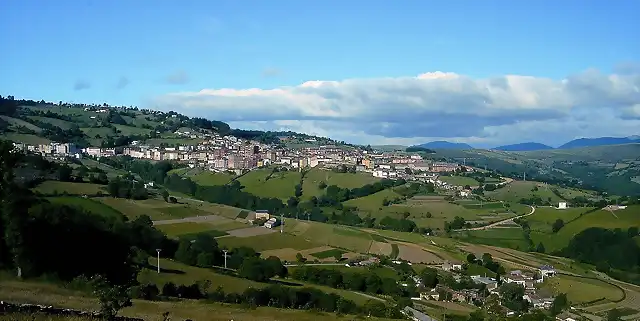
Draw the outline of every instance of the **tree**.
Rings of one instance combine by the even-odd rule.
[[[129,294],[129,288],[122,285],[113,285],[101,276],[96,276],[90,281],[91,287],[92,285],[94,295],[98,298],[101,306],[100,311],[103,317],[109,321],[114,320],[118,312],[123,308],[131,306],[132,304],[131,298]]]
[[[501,298],[502,305],[514,311],[521,312],[526,312],[528,309],[528,301],[523,299],[524,293],[524,288],[520,285],[513,283],[505,283],[500,286],[499,291]]]
[[[427,212],[426,214],[426,218],[432,218],[432,213],[431,212]]]
[[[614,308],[614,309],[608,311],[607,316],[607,321],[618,321],[622,320],[622,314],[620,310]]]
[[[168,191],[167,190],[163,190],[162,192],[162,196],[165,202],[168,202],[169,200],[169,196],[170,196]]]
[[[342,259],[342,252],[338,251],[336,251],[334,255],[335,260],[338,262],[340,262]]]
[[[569,302],[565,293],[560,293],[554,298],[550,311],[554,316],[559,314],[563,311],[569,307]]]
[[[296,261],[300,263],[304,263],[306,260],[307,259],[303,257],[301,253],[297,253],[296,256]]]
[[[539,242],[539,243],[536,248],[536,252],[541,253],[545,253],[545,248],[542,242]]]
[[[467,256],[467,262],[472,264],[476,262],[477,258],[476,257],[473,253],[469,253]]]
[[[564,227],[564,221],[562,219],[558,219],[553,223],[552,228],[553,233],[557,233],[558,231]]]
[[[427,267],[428,268],[423,269],[420,274],[420,277],[424,286],[430,288],[435,288],[438,283],[437,272],[435,269]]]

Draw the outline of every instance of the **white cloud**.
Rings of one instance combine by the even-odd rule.
[[[604,74],[596,70],[588,70],[559,80],[519,75],[511,75],[482,79],[475,79],[459,74],[435,71],[411,77],[363,79],[349,79],[338,81],[310,80],[299,85],[269,89],[205,89],[195,92],[179,92],[156,97],[153,103],[161,108],[175,110],[186,114],[227,121],[237,127],[272,130],[287,129],[325,136],[358,143],[385,144],[399,143],[410,144],[436,139],[443,139],[487,145],[516,142],[524,139],[556,144],[577,136],[624,135],[638,134],[636,127],[640,112],[640,73],[626,67],[624,74]]]

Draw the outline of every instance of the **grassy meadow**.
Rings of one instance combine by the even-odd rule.
[[[83,194],[94,195],[100,193],[107,195],[108,193],[105,186],[97,184],[85,183],[70,182],[52,181],[44,181],[33,189],[34,192],[38,192],[44,194],[51,194],[56,193],[61,194],[64,192],[70,195],[85,195]]]
[[[324,182],[327,186],[331,185],[335,185],[341,188],[347,188],[351,189],[356,188],[379,181],[380,179],[372,176],[370,173],[364,173],[360,172],[354,173],[339,173],[329,170],[318,168],[313,168],[306,173],[303,184],[303,192],[302,199],[307,200],[314,196],[319,197],[325,192],[319,188],[319,183]]]
[[[285,201],[294,196],[295,192],[295,186],[300,183],[301,173],[296,171],[281,171],[273,173],[271,168],[253,170],[237,179],[244,187],[245,185],[244,191],[262,197],[268,197],[277,198]]]

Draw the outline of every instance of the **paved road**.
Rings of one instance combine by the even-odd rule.
[[[159,225],[163,225],[181,223],[192,222],[196,223],[213,221],[221,219],[222,217],[218,215],[205,215],[207,216],[202,216],[188,217],[180,219],[175,219],[163,220],[153,221],[153,226]]]
[[[495,227],[502,224],[509,222],[513,222],[514,219],[525,217],[534,214],[536,210],[536,208],[532,206],[530,206],[531,210],[529,213],[521,215],[511,218],[499,221],[485,226],[473,228],[455,230],[458,231],[468,231],[483,230]]]

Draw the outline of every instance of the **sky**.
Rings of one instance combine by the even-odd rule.
[[[321,1],[281,0],[135,0],[1,0],[0,13],[0,95],[39,100],[136,106],[225,121],[236,129],[291,130],[360,144],[383,145],[394,144],[411,145],[437,140],[469,143],[477,148],[532,141],[557,146],[573,138],[640,135],[640,0],[535,0],[525,1],[499,0],[325,0]]]

